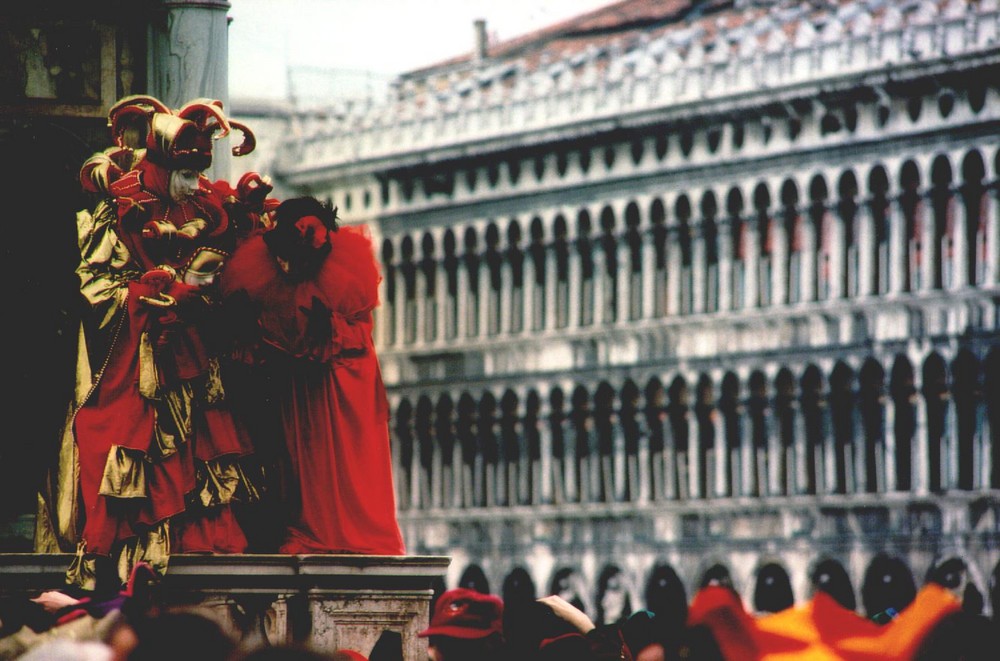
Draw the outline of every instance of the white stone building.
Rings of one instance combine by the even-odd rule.
[[[794,600],[809,598],[812,568],[826,558],[843,566],[863,613],[877,607],[884,553],[902,569],[889,577],[898,600],[936,562],[958,556],[990,613],[1000,552],[1000,352],[998,346],[1000,107],[1000,12],[996,0],[754,2],[626,0],[544,30],[399,78],[392,102],[318,126],[284,145],[273,173],[286,189],[332,199],[348,222],[368,222],[377,234],[385,273],[376,335],[391,403],[399,509],[410,552],[453,556],[447,585],[469,584],[513,597],[519,589],[543,595],[573,582],[582,604],[599,617],[601,586],[615,573],[635,609],[647,604],[675,576],[690,596],[709,574],[727,573],[748,604],[763,612],[788,599],[767,594],[787,579]]]

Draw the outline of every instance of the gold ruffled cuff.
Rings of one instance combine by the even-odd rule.
[[[100,495],[118,498],[147,498],[148,492],[144,461],[144,453],[117,445],[113,445],[109,453],[105,466],[99,491]]]

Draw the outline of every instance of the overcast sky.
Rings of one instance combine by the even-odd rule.
[[[230,53],[230,98],[285,98],[287,94],[286,73],[288,66],[308,66],[391,75],[418,68],[471,51],[474,44],[473,20],[483,18],[493,39],[506,40],[603,5],[612,4],[614,0],[231,0],[229,37]]]

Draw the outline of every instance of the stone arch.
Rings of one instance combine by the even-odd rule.
[[[989,488],[1000,488],[1000,349],[993,348],[987,354],[983,362],[983,384],[984,402],[989,430],[989,436],[987,441],[989,449],[988,454],[990,461]],[[995,614],[1000,613],[998,609]]]
[[[486,318],[487,326],[486,330],[489,335],[497,335],[500,331],[502,318],[504,313],[502,309],[503,269],[504,256],[501,247],[500,232],[496,223],[492,221],[486,226],[485,235],[485,249],[483,255],[487,271],[489,286],[487,292],[487,313]]]
[[[460,576],[458,587],[473,590],[483,594],[490,594],[490,585],[485,573],[481,567],[477,564],[469,564]]]
[[[481,506],[491,506],[495,504],[497,492],[496,475],[496,468],[499,461],[499,442],[496,431],[497,419],[497,400],[491,392],[485,391],[478,402],[477,415],[477,437],[478,453],[481,460],[475,463],[473,479],[473,493],[477,495],[477,504]]]
[[[837,202],[836,211],[841,231],[841,240],[823,245],[823,251],[829,254],[836,253],[835,246],[840,245],[839,254],[834,255],[840,282],[834,283],[835,290],[847,297],[860,296],[866,289],[865,280],[870,281],[870,276],[861,271],[871,259],[862,259],[862,220],[858,213],[859,204],[858,199],[859,187],[855,173],[851,170],[842,171],[837,184]]]
[[[591,215],[586,208],[579,210],[577,217],[576,248],[579,255],[581,273],[580,320],[581,326],[591,326],[594,322],[595,294],[595,278],[594,249],[591,235],[592,229]]]
[[[716,312],[719,308],[720,283],[719,278],[719,257],[718,203],[714,191],[708,190],[703,194],[700,205],[702,220],[702,233],[705,272],[703,279],[704,294],[703,309],[707,312]]]
[[[872,559],[865,572],[861,590],[862,603],[868,618],[884,613],[890,608],[900,612],[913,601],[916,594],[916,588],[912,572],[902,559],[890,556],[883,552],[879,552]]]
[[[954,176],[952,166],[947,156],[939,155],[934,159],[931,168],[931,181],[930,200],[932,216],[931,235],[928,257],[931,261],[931,275],[930,286],[936,289],[949,288],[954,284],[955,269],[966,267],[955,263],[955,250],[956,200],[952,190]]]
[[[735,310],[743,308],[746,303],[746,283],[748,276],[749,253],[748,238],[749,227],[745,215],[743,194],[740,188],[733,186],[726,195],[726,212],[729,225],[730,237],[730,280],[729,285],[731,293],[731,308]]]
[[[450,506],[455,504],[454,496],[456,492],[456,480],[461,464],[455,455],[456,439],[455,405],[449,393],[444,393],[438,398],[434,412],[434,435],[441,454],[441,480],[444,506]]]
[[[520,473],[522,466],[522,459],[526,458],[526,450],[523,446],[525,439],[522,424],[519,397],[510,389],[506,389],[501,397],[499,422],[500,440],[499,446],[500,454],[497,480],[502,503],[507,505],[524,504],[527,499],[527,493],[521,493],[520,484]]]
[[[466,272],[466,279],[468,286],[466,293],[465,318],[466,333],[468,337],[476,337],[479,333],[479,310],[482,304],[480,282],[480,265],[482,261],[479,253],[477,232],[474,227],[470,226],[465,229],[463,240],[463,255],[462,259]]]
[[[618,270],[624,266],[618,263],[616,215],[611,205],[605,205],[602,209],[600,215],[601,236],[600,241],[604,264],[604,269],[597,275],[603,278],[601,290],[603,295],[602,299],[596,302],[601,312],[601,319],[605,322],[617,322],[618,298],[620,293],[618,289]]]
[[[595,623],[599,626],[619,622],[632,613],[632,602],[625,573],[620,567],[614,564],[606,564],[599,575],[596,588],[595,599],[596,614]]]
[[[790,369],[783,367],[777,373],[774,380],[773,416],[775,432],[778,438],[777,472],[779,493],[789,495],[796,493],[797,488],[795,470],[795,442],[796,428],[795,421],[797,396],[795,379]]]
[[[658,622],[662,622],[664,626],[673,629],[683,625],[687,620],[688,606],[687,593],[683,582],[673,567],[668,563],[663,562],[655,565],[651,571],[645,587],[645,607],[656,615]]]
[[[624,239],[628,248],[628,264],[623,266],[627,269],[628,279],[628,298],[627,305],[629,319],[636,320],[642,318],[643,298],[651,294],[643,292],[643,237],[640,229],[641,221],[639,207],[635,201],[630,201],[624,210],[625,230]]]
[[[413,478],[413,461],[415,454],[415,442],[413,412],[413,406],[408,398],[403,398],[397,406],[395,414],[394,434],[398,451],[400,474],[399,484],[397,489],[401,507],[409,507],[414,506],[410,501],[408,488]]]
[[[895,359],[890,374],[890,395],[893,401],[894,415],[894,426],[890,432],[894,437],[896,453],[895,460],[896,471],[895,480],[898,490],[906,491],[912,488],[912,479],[913,461],[912,442],[916,427],[916,419],[914,407],[916,393],[915,386],[915,375],[912,363],[903,355],[898,355]]]
[[[825,176],[818,174],[811,179],[809,193],[809,232],[811,239],[812,265],[807,276],[809,283],[808,287],[816,300],[827,300],[835,293],[835,275],[838,265],[835,260],[836,245],[841,239],[837,234],[837,228],[830,212],[829,188]]]
[[[437,299],[437,282],[438,262],[436,254],[436,243],[433,235],[429,232],[425,232],[421,240],[421,259],[418,267],[423,286],[421,293],[423,299],[417,303],[424,308],[423,327],[417,330],[422,333],[424,341],[430,342],[436,339],[438,334],[436,309]]]
[[[756,573],[753,601],[754,609],[759,613],[777,613],[794,605],[794,597],[788,572],[778,562],[769,562],[760,567]]]
[[[692,228],[692,208],[690,200],[686,193],[682,193],[677,198],[674,205],[674,211],[676,240],[680,250],[679,297],[679,313],[684,314],[689,314],[694,311],[694,282],[695,276],[693,269],[694,238]]]
[[[856,445],[854,419],[855,411],[855,373],[843,361],[837,361],[829,377],[829,390],[828,401],[831,419],[834,454],[833,474],[834,478],[833,491],[837,493],[847,493],[857,477],[853,472]]]
[[[575,483],[572,487],[572,492],[578,494],[579,501],[584,502],[595,498],[599,455],[596,446],[596,435],[589,393],[584,385],[580,384],[575,387],[572,394],[570,420],[574,442],[574,467]]]
[[[825,592],[839,604],[847,610],[853,611],[858,607],[854,589],[849,575],[843,564],[839,560],[832,558],[821,558],[812,569],[810,573],[811,582],[815,590]]]
[[[890,291],[891,254],[890,241],[891,236],[890,227],[891,218],[889,196],[890,183],[888,174],[884,166],[878,164],[870,170],[868,180],[869,207],[872,226],[872,265],[871,269],[872,285],[871,291],[877,294],[884,294]]]
[[[927,445],[927,467],[918,467],[918,472],[928,471],[928,488],[933,492],[939,492],[950,486],[947,474],[950,462],[951,438],[948,421],[949,413],[949,388],[947,368],[945,361],[937,352],[932,352],[925,360],[922,366],[922,395],[925,401]]]
[[[687,383],[683,376],[677,375],[672,381],[667,393],[669,398],[668,411],[669,433],[673,446],[666,451],[673,453],[676,473],[675,478],[678,498],[688,498],[691,494],[691,488],[688,468],[691,461],[689,452],[690,438],[689,412],[690,408],[689,395]]]
[[[723,430],[724,438],[719,440],[728,450],[728,455],[725,465],[726,473],[724,480],[726,488],[725,493],[732,496],[739,496],[743,494],[743,459],[742,446],[744,442],[740,418],[741,413],[744,409],[741,400],[740,384],[739,379],[735,373],[729,371],[724,374],[720,384],[720,396],[717,404],[719,412],[723,419]]]
[[[550,582],[549,594],[559,596],[575,607],[584,612],[588,611],[585,598],[586,592],[582,575],[578,568],[564,566],[555,571]]]
[[[858,450],[863,453],[864,474],[858,476],[860,490],[872,493],[883,491],[886,483],[884,468],[886,460],[885,445],[884,403],[886,398],[885,371],[879,362],[870,357],[863,362],[858,375],[858,394],[857,403],[861,417],[862,446]]]
[[[522,609],[535,600],[537,595],[535,584],[529,573],[525,568],[517,566],[504,579],[501,595],[506,611],[508,608],[513,610]]]
[[[645,414],[639,409],[640,403],[640,392],[638,386],[631,378],[627,378],[622,385],[619,396],[620,404],[618,413],[619,425],[624,438],[625,462],[625,484],[619,487],[620,494],[625,501],[633,501],[637,500],[642,490],[640,483],[639,458],[640,443],[646,428],[641,418]]]
[[[670,276],[668,268],[668,250],[667,246],[668,236],[665,207],[663,201],[659,196],[652,200],[649,211],[650,239],[653,244],[653,253],[655,261],[655,273],[654,288],[650,295],[654,296],[653,314],[657,317],[662,317],[666,315],[668,310],[667,301],[667,280]]]
[[[806,437],[804,441],[806,474],[805,492],[809,494],[820,493],[825,480],[824,468],[825,449],[827,430],[826,406],[822,371],[814,364],[809,364],[804,371],[799,385],[800,395],[799,402]]]
[[[560,328],[566,328],[569,322],[570,305],[577,305],[576,301],[570,301],[570,257],[569,228],[565,217],[561,212],[554,217],[552,232],[553,236],[552,249],[556,272],[556,289],[553,294],[555,302],[555,327]]]
[[[983,388],[980,362],[969,349],[961,349],[951,365],[951,397],[956,419],[957,449],[957,488],[969,491],[980,486],[981,482],[976,474],[977,434],[982,424],[980,403],[983,398]],[[980,461],[986,461],[984,454]]]
[[[920,192],[921,180],[919,169],[914,161],[908,160],[901,166],[899,183],[900,189],[899,204],[903,217],[905,248],[905,256],[902,266],[902,291],[918,291],[923,285],[923,276],[920,270],[920,266],[927,253],[922,225],[924,212],[921,206],[921,196]]]
[[[417,285],[417,266],[414,260],[415,252],[414,241],[410,235],[405,235],[402,240],[400,250],[400,262],[399,266],[403,281],[403,341],[408,344],[415,342],[417,329],[416,297]]]
[[[964,253],[966,257],[967,270],[964,279],[965,284],[978,285],[985,283],[987,279],[988,252],[989,248],[988,233],[989,220],[987,215],[989,207],[988,190],[985,184],[986,171],[983,156],[978,150],[969,150],[963,159],[961,168],[962,182],[960,192],[964,214]]]
[[[510,276],[510,297],[507,324],[506,328],[513,333],[517,333],[523,330],[525,313],[525,294],[524,271],[525,255],[522,245],[522,235],[521,226],[517,218],[511,218],[508,224],[506,232],[506,249],[505,260]]]
[[[750,452],[749,483],[745,489],[748,494],[758,496],[767,495],[769,491],[768,476],[768,442],[769,436],[767,427],[770,404],[770,396],[765,375],[758,369],[750,374],[747,384],[748,395],[746,405],[749,418],[749,430],[745,431],[746,441],[750,443]]]
[[[530,245],[529,249],[534,272],[534,280],[526,285],[533,287],[531,318],[532,322],[532,330],[541,330],[545,327],[547,314],[552,314],[548,310],[548,303],[552,293],[548,291],[546,270],[551,267],[551,261],[548,257],[545,241],[544,225],[541,218],[537,216],[531,221],[530,230]]]
[[[806,243],[806,230],[800,209],[800,195],[797,183],[791,177],[782,182],[780,191],[781,215],[780,226],[784,236],[784,273],[782,273],[785,291],[784,301],[778,300],[778,292],[775,292],[776,302],[800,303],[808,298],[808,293],[803,286],[807,261],[804,254]],[[813,230],[814,237],[820,234]],[[814,204],[810,209],[811,214],[813,210]]]
[[[432,477],[433,461],[436,443],[434,421],[434,406],[430,398],[426,393],[418,397],[414,418],[414,428],[416,436],[419,461],[419,474],[416,479],[418,480],[420,497],[416,505],[431,506],[430,486]]]
[[[731,571],[726,565],[720,562],[714,562],[707,567],[701,574],[698,585],[701,588],[712,586],[720,586],[735,589]]]
[[[716,429],[714,422],[716,403],[715,387],[711,377],[702,373],[698,378],[692,408],[692,419],[697,422],[697,435],[690,440],[696,444],[695,451],[697,455],[697,476],[696,489],[692,492],[702,497],[707,497],[713,494],[715,484],[714,480],[715,472],[718,468],[715,464],[715,444],[723,441],[715,438]]]
[[[453,339],[457,337],[458,331],[458,315],[460,311],[458,299],[459,293],[459,260],[457,254],[457,243],[455,232],[449,227],[443,234],[442,243],[443,252],[442,265],[445,272],[446,293],[445,300],[445,324],[444,335],[446,339]]]
[[[753,205],[756,217],[757,251],[757,289],[753,303],[762,308],[772,304],[772,275],[774,252],[774,224],[770,213],[771,197],[768,186],[762,181],[755,187],[753,195]]]

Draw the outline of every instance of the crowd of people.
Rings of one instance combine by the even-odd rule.
[[[577,606],[558,595],[513,600],[459,586],[434,596],[428,625],[416,635],[427,644],[418,661],[670,661],[685,659],[716,661],[844,660],[849,661],[972,661],[994,659],[1000,646],[1000,626],[963,602],[966,569],[959,561],[945,561],[930,571],[926,581],[909,602],[867,617],[845,604],[844,587],[816,566],[811,599],[774,613],[751,613],[723,575],[708,581],[687,601],[629,613],[600,625]],[[241,644],[207,613],[186,608],[167,608],[160,602],[158,575],[141,563],[120,592],[106,586],[96,592],[50,591],[32,598],[0,602],[0,660],[70,661],[404,661],[402,633],[386,628],[371,650],[320,650],[304,644]]]

